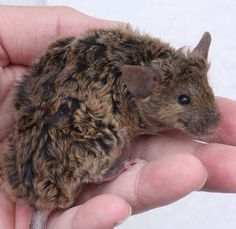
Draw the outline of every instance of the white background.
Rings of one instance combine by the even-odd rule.
[[[66,5],[71,6],[91,15],[100,17],[128,22],[141,30],[149,33],[171,43],[175,47],[188,46],[192,47],[196,45],[201,36],[204,31],[209,31],[212,35],[212,44],[210,50],[209,58],[211,61],[211,68],[209,74],[209,78],[216,95],[225,96],[236,100],[236,0],[226,0],[222,1],[218,0],[154,0],[119,0],[114,1],[108,0],[92,0],[64,1],[60,0],[36,1],[4,1],[0,0],[0,3],[10,4],[39,5]],[[160,208],[132,217],[118,228],[120,229],[201,229],[232,229],[236,228],[236,194],[225,194],[211,193],[195,192],[173,204]]]

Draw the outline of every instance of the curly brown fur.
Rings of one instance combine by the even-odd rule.
[[[208,84],[206,75],[209,67],[206,54],[201,51],[201,47],[192,52],[185,54],[180,50],[173,49],[169,45],[147,35],[141,35],[130,28],[105,30],[101,29],[91,31],[81,38],[70,37],[61,39],[50,45],[48,49],[37,61],[21,83],[17,87],[14,104],[17,116],[17,120],[13,132],[9,138],[9,151],[3,155],[1,166],[5,188],[12,198],[23,201],[33,208],[40,210],[70,207],[85,183],[101,182],[105,176],[120,157],[122,148],[127,145],[132,137],[141,133],[156,133],[162,130],[174,128],[181,129],[192,135],[197,136],[207,135],[215,130],[219,121],[219,117],[212,91]],[[183,105],[179,104],[178,97],[183,94],[190,96],[191,104]],[[205,53],[207,47],[203,46]]]

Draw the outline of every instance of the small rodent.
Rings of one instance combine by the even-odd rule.
[[[47,217],[51,210],[70,207],[85,183],[100,183],[105,179],[112,178],[122,150],[134,136],[144,133],[151,134],[170,129],[179,129],[196,138],[200,138],[213,134],[219,125],[220,117],[214,98],[213,92],[208,83],[207,75],[209,64],[207,59],[211,38],[208,32],[204,33],[197,46],[191,51],[186,52],[182,49],[175,49],[156,38],[138,33],[127,26],[126,28],[99,29],[90,31],[80,38],[70,37],[60,39],[51,44],[45,53],[39,58],[16,88],[14,103],[16,115],[16,122],[13,130],[9,137],[9,148],[1,157],[1,173],[2,185],[13,199],[23,201],[33,209],[33,214],[30,229],[45,229]]]

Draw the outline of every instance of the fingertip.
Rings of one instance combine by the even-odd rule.
[[[198,190],[205,184],[207,177],[207,172],[202,164],[199,159],[190,154],[174,154],[172,155],[164,156],[158,160],[150,162],[144,169],[140,176],[139,183],[138,196],[141,204],[135,208],[140,209],[151,208],[161,206],[168,204],[181,198],[193,191]]]
[[[90,200],[85,203],[85,207],[87,208],[88,212],[90,212],[90,209],[94,207],[99,206],[96,211],[99,212],[100,219],[104,226],[106,225],[109,229],[111,225],[112,226],[120,224],[126,220],[132,213],[132,210],[130,205],[121,197],[117,195],[109,194],[105,194],[98,196]],[[107,218],[107,220],[104,219]]]
[[[87,27],[85,31],[85,32],[88,31],[92,29],[101,28],[105,29],[122,28],[126,28],[128,24],[128,23],[123,22],[119,21],[110,20],[99,18],[98,18],[91,16],[86,15],[87,19]]]
[[[77,9],[73,8],[69,6],[55,6],[54,8],[58,10],[58,15],[68,15],[73,16],[75,20],[74,23],[76,23],[76,18],[80,24],[79,25],[83,27],[85,24],[88,28],[86,29],[89,29],[89,27],[93,28],[97,28],[101,27],[106,28],[123,25],[125,25],[125,23],[120,21],[116,21],[102,18],[95,17],[87,14]]]
[[[182,176],[185,177],[186,175],[186,179],[187,179],[191,180],[189,188],[190,192],[200,190],[204,185],[207,179],[208,175],[208,174],[207,170],[199,159],[191,154],[186,154],[184,155],[178,155],[180,156],[179,161],[181,161],[181,156],[182,158],[183,156],[182,160],[185,160],[184,166],[181,165],[183,164],[179,164],[180,168],[179,169],[183,168],[182,169],[183,173]]]
[[[215,142],[217,142],[225,144],[234,145],[235,147],[236,131],[236,123],[235,119],[236,107],[236,101],[228,98],[220,97],[216,97],[216,100],[220,114],[220,120],[221,118],[219,131],[218,140],[217,138]]]
[[[76,9],[69,7],[64,7],[64,6],[59,8],[59,15],[63,15],[66,14],[71,16],[67,17],[67,21],[63,21],[61,22],[59,27],[61,27],[60,32],[61,33],[71,33],[77,36],[83,35],[85,33],[90,30],[96,29],[97,28],[101,28],[108,29],[116,27],[126,27],[127,23],[119,21],[110,20],[108,19],[95,17],[87,14]],[[69,21],[74,24],[68,27],[68,21]],[[73,16],[73,20],[71,20],[72,18],[72,14]],[[70,31],[67,30],[70,29]]]
[[[226,144],[210,143],[212,144],[207,144],[200,148],[195,154],[201,161],[207,169],[209,175],[207,181],[202,189],[209,191],[222,192],[229,192],[233,193],[236,192],[236,176],[235,178],[236,170],[236,149],[234,146],[224,145]]]

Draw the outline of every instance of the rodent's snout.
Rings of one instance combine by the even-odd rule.
[[[196,115],[192,116],[189,120],[185,121],[181,120],[180,121],[184,127],[185,130],[190,134],[195,136],[199,138],[203,137],[212,136],[217,134],[220,120],[220,116],[218,112],[210,112],[212,113],[206,112],[205,114],[201,115],[202,116]]]

